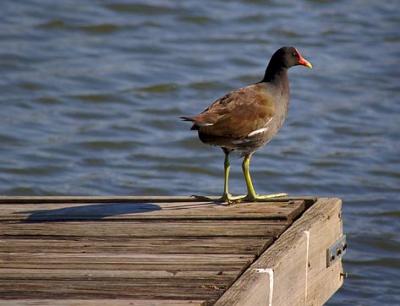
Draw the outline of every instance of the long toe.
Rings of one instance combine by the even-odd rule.
[[[247,196],[242,195],[238,196],[233,196],[229,193],[224,193],[219,200],[220,202],[230,204],[238,203],[242,201]]]
[[[276,193],[276,194],[258,195],[252,196],[254,195],[247,195],[245,199],[244,200],[252,202],[260,202],[272,199],[284,197],[286,197],[289,195],[286,193]]]
[[[233,196],[229,193],[225,193],[225,194],[218,198],[214,196],[208,196],[196,195],[192,195],[192,197],[196,199],[198,201],[216,202],[221,203],[232,204],[241,202],[242,200],[246,198],[246,196],[244,195],[237,196]]]

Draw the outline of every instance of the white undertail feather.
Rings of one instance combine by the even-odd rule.
[[[213,123],[200,123],[196,122],[196,124],[197,126],[202,127],[211,126],[215,124]]]

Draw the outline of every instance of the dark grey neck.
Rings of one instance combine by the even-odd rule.
[[[287,68],[281,65],[274,65],[274,64],[270,62],[267,68],[264,76],[261,82],[268,82],[273,83],[277,85],[283,85],[284,87],[288,87],[288,79]]]

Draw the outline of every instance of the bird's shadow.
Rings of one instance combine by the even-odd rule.
[[[77,221],[92,221],[104,219],[104,218],[118,215],[129,214],[137,214],[160,210],[162,209],[159,205],[148,203],[107,203],[103,204],[94,204],[53,209],[25,211],[17,212],[21,214],[29,214],[22,222],[54,222]]]

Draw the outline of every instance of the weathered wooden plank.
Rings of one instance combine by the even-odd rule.
[[[190,263],[168,262],[159,263],[155,262],[151,263],[123,262],[99,262],[95,261],[71,262],[61,262],[29,261],[27,260],[23,262],[20,261],[16,262],[9,261],[1,263],[2,268],[19,269],[68,269],[75,270],[79,269],[94,270],[135,271],[139,270],[148,271],[170,271],[174,272],[183,271],[218,271],[218,273],[223,273],[233,271],[241,271],[246,268],[247,268],[248,262],[237,261],[233,262],[223,261],[225,262],[198,262]]]
[[[249,265],[253,261],[254,256],[248,255],[184,254],[163,254],[165,255],[143,254],[121,255],[96,253],[98,254],[63,254],[29,253],[25,254],[21,253],[10,253],[0,257],[0,264],[3,269],[43,269],[48,270],[53,269],[92,270],[137,271],[168,271],[172,273],[177,273],[183,271],[211,271],[216,272],[222,275],[234,271],[238,273]]]
[[[197,271],[193,266],[193,270],[185,271],[155,270],[132,270],[128,271],[120,270],[98,270],[80,269],[78,270],[54,268],[56,269],[14,269],[4,268],[0,269],[0,279],[5,280],[74,280],[102,280],[109,281],[118,280],[137,281],[145,279],[157,280],[166,279],[172,280],[173,279],[190,281],[194,279],[200,280],[209,279],[207,280],[227,281],[229,282],[237,276],[238,271],[220,271],[216,270],[210,271]]]
[[[29,203],[33,204],[48,203],[99,203],[132,202],[140,202],[144,203],[151,202],[168,202],[172,203],[185,202],[204,202],[204,200],[200,200],[196,197],[184,196],[0,196],[0,203],[9,203],[18,204]]]
[[[62,281],[54,280],[50,281],[36,280],[14,280],[11,282],[8,280],[0,280],[0,296],[4,299],[23,299],[29,298],[36,299],[41,298],[50,299],[54,298],[65,299],[93,299],[102,299],[115,298],[122,299],[126,298],[149,299],[187,299],[191,300],[206,299],[216,299],[226,288],[228,284],[204,280],[197,282],[192,282],[172,280],[164,280],[157,282],[143,282],[137,283],[124,280],[120,281]]]
[[[162,300],[150,299],[146,300],[134,299],[95,299],[91,300],[83,299],[66,299],[62,300],[58,299],[42,299],[38,300],[32,299],[19,299],[15,300],[0,300],[0,306],[203,306],[205,305],[204,301],[200,300]]]
[[[59,203],[31,204],[1,204],[1,210],[0,221],[15,221],[19,220],[38,221],[88,220],[118,220],[165,219],[184,219],[188,220],[197,219],[205,219],[209,220],[218,219],[257,219],[282,220],[291,220],[297,217],[305,209],[305,201],[301,200],[296,201],[280,202],[274,202],[266,204],[256,203],[243,203],[239,205],[233,205],[229,207],[212,203],[195,203],[191,202],[173,203],[102,203]]]
[[[0,300],[0,306],[203,306],[205,305],[204,301],[200,300],[160,300],[150,299],[146,300],[134,299],[95,299],[91,300],[83,299],[66,299],[62,300],[58,299],[42,299],[38,300],[32,299],[19,299],[15,300]]]
[[[323,268],[323,264],[326,259],[326,247],[335,242],[342,232],[342,223],[340,217],[341,201],[337,199],[320,199],[310,208],[269,248],[261,255],[223,295],[214,305],[219,306],[228,306],[238,305],[242,306],[263,304],[284,305],[314,305],[311,301],[315,301],[317,305],[322,305],[326,300],[343,283],[340,279],[341,264],[330,269]],[[325,282],[314,283],[313,278],[320,273],[330,276],[329,285],[325,287]],[[270,275],[273,280],[272,292],[270,288]],[[261,270],[269,273],[259,273],[260,269],[269,269]],[[336,223],[332,228],[331,222]],[[310,236],[307,244],[307,235]],[[306,260],[308,254],[308,263]]]
[[[199,197],[191,196],[0,196],[0,203],[11,203],[15,204],[20,203],[20,204],[27,203],[35,204],[42,203],[107,203],[138,202],[145,203],[154,202],[156,203],[161,202],[168,203],[191,202],[205,202],[204,198],[207,198],[211,200],[216,200],[220,197],[216,196]],[[299,196],[295,197],[282,197],[274,199],[269,199],[268,202],[284,202],[296,200],[304,200],[312,203],[316,201],[317,197],[303,196]]]
[[[51,222],[29,223],[0,222],[0,232],[2,236],[46,236],[50,237],[63,236],[110,237],[208,237],[212,236],[227,237],[231,236],[240,237],[276,237],[290,224],[286,223],[273,223],[261,220],[243,220],[239,221],[235,220],[229,221],[220,220],[217,222],[207,221],[201,222],[170,222],[166,221],[148,222],[133,221],[125,222],[111,222],[107,221],[99,222]]]
[[[254,258],[254,255],[219,254],[141,254],[135,253],[129,254],[99,253],[94,254],[92,253],[55,253],[51,254],[43,253],[11,253],[1,254],[0,261],[3,264],[14,262],[23,262],[30,261],[53,263],[63,262],[74,263],[84,262],[109,263],[128,263],[126,262],[147,264],[148,263],[166,264],[168,263],[191,264],[212,262],[213,263],[223,263],[227,261],[231,263],[240,262],[245,263]]]
[[[26,277],[17,278],[12,276],[5,278],[0,278],[0,282],[18,283],[22,284],[33,283],[31,284],[42,283],[41,287],[46,288],[51,287],[52,282],[78,285],[82,284],[85,286],[93,286],[90,284],[101,284],[107,283],[117,288],[115,289],[128,285],[139,288],[150,286],[155,286],[160,287],[159,290],[161,292],[163,287],[173,287],[175,286],[183,288],[191,288],[194,290],[205,287],[214,285],[220,287],[225,287],[230,284],[230,282],[234,280],[234,277],[200,277],[191,279],[183,277],[167,277],[159,278],[155,277],[151,278],[147,277],[140,278],[118,277],[96,277],[88,279],[86,278],[79,278],[69,277],[62,279],[54,275],[51,277],[35,277],[32,275],[26,275]],[[1,293],[4,288],[0,288]]]
[[[18,252],[29,253],[93,253],[112,252],[115,254],[134,253],[167,254],[171,253],[176,254],[182,253],[191,254],[253,254],[258,255],[273,242],[272,238],[236,237],[211,237],[205,238],[201,237],[195,238],[153,238],[147,239],[139,238],[135,239],[127,238],[114,238],[110,241],[103,238],[97,239],[89,239],[86,237],[65,237],[65,239],[34,239],[21,239],[21,235],[16,239],[4,239],[4,235],[0,238],[0,253],[14,253]]]

